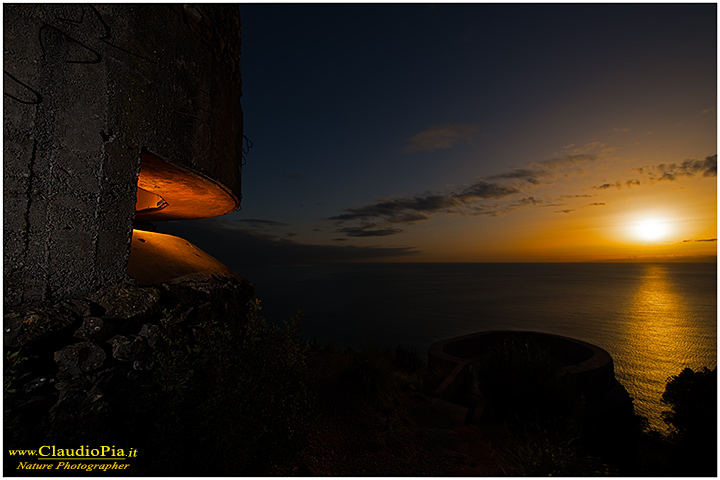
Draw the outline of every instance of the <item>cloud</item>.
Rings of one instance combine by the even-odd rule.
[[[511,203],[511,207],[527,206],[532,205],[536,205],[544,203],[545,202],[541,199],[537,199],[531,196],[532,197],[529,197],[523,198],[512,204]]]
[[[535,170],[524,168],[526,169],[516,169],[487,177],[490,180],[523,180],[533,184],[539,184],[539,178],[543,176],[546,172],[542,170]]]
[[[375,225],[370,226],[360,227],[345,227],[339,231],[351,237],[374,237],[389,236],[401,233],[403,232],[403,230],[394,228],[374,229]]]
[[[413,216],[418,214],[422,214],[428,218],[425,212],[430,213],[434,213],[438,211],[456,206],[460,201],[453,196],[430,195],[407,198],[384,199],[372,204],[358,207],[353,207],[346,209],[346,213],[331,217],[328,219],[339,222],[384,218],[392,223],[398,223],[402,216]]]
[[[596,152],[598,154],[614,150],[612,148],[607,146],[607,144],[599,141],[594,141],[586,144],[582,146],[578,146],[572,145],[575,147],[570,151],[574,155],[580,155],[587,154],[590,152]],[[565,149],[570,148],[568,147],[564,147]]]
[[[598,155],[586,153],[591,149],[599,146],[603,147],[606,145],[594,142],[586,145],[582,150],[584,151],[571,155],[567,155],[532,163],[531,165],[539,165],[554,170],[572,167],[580,164],[595,161]]]
[[[680,163],[675,163],[651,165],[636,168],[632,170],[646,179],[634,178],[623,181],[617,181],[613,183],[606,183],[591,188],[600,189],[616,188],[620,189],[624,186],[629,187],[638,186],[663,181],[676,181],[682,178],[693,177],[697,175],[704,177],[717,177],[717,154],[701,159],[687,159]]]
[[[522,168],[517,168],[479,179],[468,185],[445,192],[428,192],[412,196],[387,198],[362,206],[346,208],[343,213],[326,219],[334,222],[339,232],[351,236],[387,236],[402,233],[403,229],[397,228],[398,224],[410,225],[427,220],[438,214],[450,214],[474,216],[499,216],[521,208],[539,205],[546,206],[558,206],[535,196],[530,195],[514,200],[510,197],[521,194],[533,189],[541,183],[551,183],[560,175],[578,174],[582,172],[586,163],[596,160],[598,156],[588,153],[578,153],[539,161]],[[348,225],[346,224],[360,221],[360,225]]]
[[[597,202],[595,203],[589,204],[589,206],[605,206],[606,204],[607,203]]]
[[[717,240],[716,238],[713,238],[709,239],[693,239],[683,240],[683,243],[694,242],[717,242]]]
[[[566,155],[534,162],[523,168],[517,168],[486,177],[489,180],[503,181],[506,180],[523,182],[522,184],[514,183],[518,188],[531,188],[536,185],[554,183],[558,178],[584,174],[587,170],[587,164],[595,161],[599,158],[598,155],[590,153],[576,153],[571,155]]]
[[[407,139],[408,144],[404,147],[407,152],[430,151],[440,149],[448,149],[463,141],[471,141],[478,133],[478,129],[474,126],[469,124],[453,123],[446,123],[448,124],[432,126],[425,130]]]
[[[601,190],[612,188],[616,188],[620,189],[622,185],[618,182],[614,182],[616,183],[607,183],[597,186],[592,187],[595,189],[603,189]]]
[[[418,212],[413,212],[409,213],[405,213],[388,218],[388,222],[393,223],[402,223],[410,225],[413,225],[420,221],[424,221],[429,219],[430,217],[424,213]]]
[[[244,229],[235,222],[230,222],[217,219],[209,219],[192,222],[172,222],[157,225],[161,232],[179,236],[191,242],[242,275],[244,266],[253,265],[278,265],[349,261],[414,256],[423,252],[411,246],[395,246],[391,247],[369,246],[305,244],[283,237]]]
[[[469,202],[482,199],[502,198],[514,193],[518,193],[517,189],[500,184],[487,182],[483,180],[479,180],[469,186],[460,190],[454,197],[462,202]]]
[[[543,160],[531,163],[528,167],[514,169],[504,172],[486,177],[489,180],[520,180],[535,185],[545,182],[551,182],[556,180],[559,173],[563,173],[566,175],[573,173],[578,174],[583,172],[582,168],[573,170],[569,170],[582,165],[597,160],[597,155],[585,153],[569,155]]]
[[[285,223],[271,220],[261,219],[240,219],[233,221],[238,223],[247,224],[254,228],[261,229],[268,227],[289,226],[290,224]]]
[[[410,197],[404,197],[383,199],[369,205],[347,208],[344,213],[327,219],[341,226],[347,222],[363,221],[360,226],[345,227],[337,230],[350,236],[360,237],[375,236],[387,236],[402,233],[403,230],[390,225],[404,224],[412,225],[418,222],[430,219],[433,214],[442,213],[461,213],[469,209],[471,203],[481,200],[502,198],[519,192],[516,188],[479,180],[472,184],[446,193],[427,193]],[[466,212],[472,216],[477,212]]]
[[[660,164],[658,165],[641,167],[636,170],[640,173],[648,176],[653,180],[664,181],[674,181],[681,177],[691,177],[700,174],[704,177],[717,177],[717,154],[702,159],[691,159],[685,160],[681,163]]]
[[[506,210],[502,210],[495,206],[477,205],[479,206],[471,206],[467,211],[467,215],[472,216],[487,216],[496,217],[508,212]]]
[[[567,214],[571,213],[575,211],[575,209],[562,209],[564,210],[555,211],[555,213],[563,213]]]

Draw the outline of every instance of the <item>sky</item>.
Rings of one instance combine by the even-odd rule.
[[[689,260],[716,255],[717,207],[717,16],[715,4],[241,4],[244,129],[253,146],[244,157],[242,209],[210,220],[159,223],[159,231],[184,237],[231,267],[244,263],[310,263],[322,261],[483,262],[655,260]]]

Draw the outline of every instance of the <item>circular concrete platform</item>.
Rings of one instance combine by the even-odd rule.
[[[430,370],[447,376],[446,384],[448,388],[465,382],[464,377],[468,376],[474,361],[482,356],[492,344],[509,335],[519,338],[531,339],[540,346],[547,348],[559,366],[558,373],[562,375],[572,375],[576,380],[577,386],[585,395],[595,396],[612,390],[615,386],[615,380],[613,360],[609,353],[602,348],[580,340],[552,334],[529,331],[485,331],[439,341],[431,345],[428,353],[429,357],[428,366]]]

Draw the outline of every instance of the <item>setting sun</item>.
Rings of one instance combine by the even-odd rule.
[[[633,230],[636,236],[644,240],[649,241],[660,240],[668,234],[669,228],[666,222],[658,219],[647,219],[637,223],[633,226]]]

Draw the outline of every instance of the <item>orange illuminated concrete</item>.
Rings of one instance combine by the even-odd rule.
[[[130,256],[128,266],[128,275],[133,278],[141,285],[150,285],[169,282],[184,277],[190,277],[194,274],[213,275],[220,277],[242,279],[235,272],[191,243],[181,238],[169,235],[138,230],[133,230]]]
[[[138,206],[146,208],[136,208],[136,219],[142,221],[188,220],[216,217],[236,210],[239,205],[238,199],[226,187],[204,175],[184,167],[180,167],[149,153],[143,153],[138,183]],[[148,199],[154,199],[159,196],[164,203],[150,205]]]
[[[136,212],[139,212],[153,210],[159,210],[167,206],[167,202],[160,196],[146,191],[141,188],[138,188],[136,198]]]

